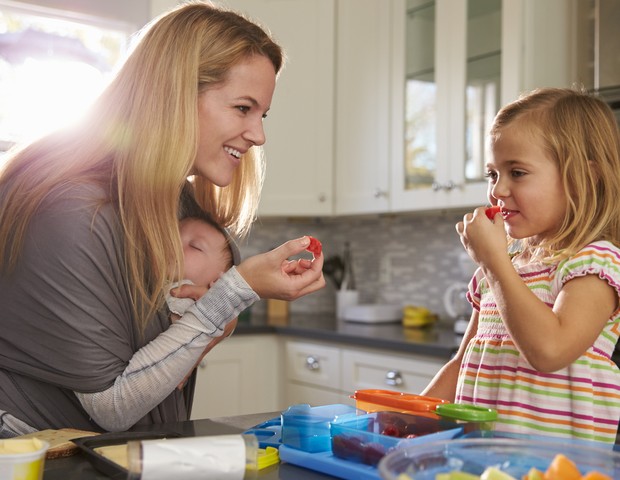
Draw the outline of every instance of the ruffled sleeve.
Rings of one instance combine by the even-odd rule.
[[[609,242],[605,241],[600,241],[589,244],[573,256],[559,263],[557,269],[553,286],[554,294],[557,295],[564,285],[572,279],[588,275],[596,275],[600,278],[608,282],[616,291],[620,299],[620,249]]]

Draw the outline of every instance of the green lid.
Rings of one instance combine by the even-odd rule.
[[[495,421],[497,418],[497,411],[493,409],[467,404],[447,403],[437,405],[436,409],[436,413],[441,416],[447,418],[458,420],[478,422],[486,422]]]

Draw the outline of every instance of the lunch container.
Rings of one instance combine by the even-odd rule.
[[[333,455],[342,459],[374,466],[391,450],[398,447],[442,439],[451,439],[463,433],[463,428],[455,422],[432,418],[425,415],[417,415],[386,411],[357,415],[348,415],[339,417],[331,423],[331,446]]]
[[[14,438],[10,439],[0,440],[0,480],[42,480],[43,474],[46,453],[49,447],[49,443],[38,438],[20,439]]]
[[[342,415],[359,413],[356,408],[349,405],[336,404],[313,407],[307,404],[298,404],[291,406],[281,414],[281,443],[291,447],[313,453],[327,451],[331,448],[330,423]]]
[[[441,404],[450,403],[445,400],[431,397],[396,391],[377,389],[368,389],[364,390],[358,390],[350,397],[356,399],[356,408],[370,413],[380,411],[390,411],[422,415],[437,419],[440,417],[435,413],[437,405]]]
[[[450,403],[446,403],[437,405],[435,412],[443,419],[455,422],[463,427],[465,434],[472,432],[481,430],[490,431],[494,429],[495,422],[497,418],[497,410],[474,405]]]
[[[564,455],[575,463],[583,475],[595,470],[613,479],[620,478],[620,453],[613,451],[611,445],[606,449],[595,443],[553,439],[544,440],[528,438],[503,438],[499,437],[489,438],[458,439],[447,442],[432,442],[401,448],[387,454],[378,464],[378,470],[382,480],[436,480],[438,474],[451,474],[458,479],[456,471],[479,476],[489,467],[493,467],[519,480],[533,468],[545,472],[558,453]]]

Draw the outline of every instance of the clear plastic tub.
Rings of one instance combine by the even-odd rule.
[[[49,443],[36,438],[22,439],[12,439],[0,440],[0,479],[5,480],[42,480],[43,474],[46,453],[49,448]]]
[[[478,438],[476,439],[459,439],[448,442],[433,442],[398,449],[386,455],[378,464],[379,473],[384,480],[435,480],[438,474],[456,472],[463,472],[479,476],[489,467],[494,467],[519,480],[529,472],[532,467],[545,472],[557,454],[562,454],[575,462],[582,475],[592,471],[597,471],[615,479],[620,478],[620,453],[586,442],[571,442],[567,441],[500,438]]]
[[[332,452],[334,456],[342,459],[374,466],[390,451],[397,447],[440,439],[451,439],[463,433],[463,429],[455,422],[432,418],[422,415],[415,415],[396,412],[374,412],[369,414],[354,416],[342,416],[331,423]]]
[[[281,443],[291,447],[312,453],[327,451],[331,448],[330,423],[342,415],[361,413],[354,407],[343,404],[337,404],[312,407],[307,404],[298,404],[291,406],[281,414]]]

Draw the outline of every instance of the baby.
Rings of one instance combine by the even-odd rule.
[[[171,285],[170,289],[174,288],[179,285],[188,283],[210,287],[219,277],[223,273],[233,266],[238,264],[240,255],[237,247],[224,228],[219,225],[208,215],[204,213],[198,214],[194,213],[193,216],[187,217],[179,221],[179,228],[184,256],[184,280]],[[180,298],[172,297],[169,292],[165,298],[174,320],[176,315],[181,316],[195,301],[190,298]]]

